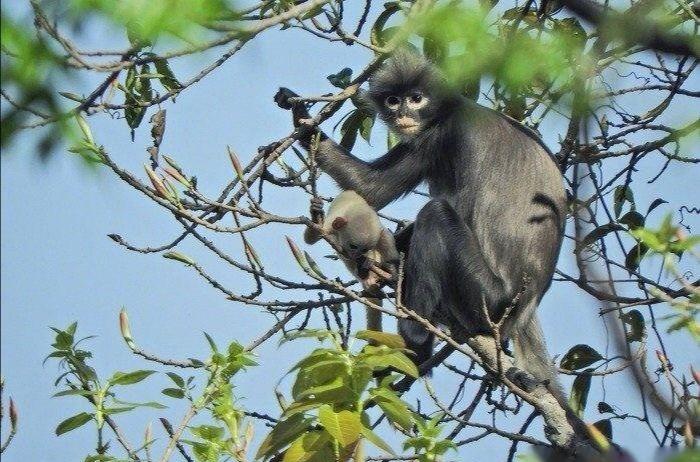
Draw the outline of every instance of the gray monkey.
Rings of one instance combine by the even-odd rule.
[[[566,196],[561,174],[548,150],[534,133],[513,120],[471,101],[449,85],[431,63],[416,53],[402,51],[394,55],[371,77],[368,94],[379,115],[400,138],[400,142],[380,158],[368,161],[357,158],[316,128],[302,128],[299,142],[308,150],[312,137],[321,134],[316,156],[319,167],[343,189],[356,191],[377,211],[426,182],[432,199],[419,211],[407,239],[405,270],[404,303],[426,319],[446,325],[458,341],[477,334],[491,335],[488,319],[497,322],[509,311],[501,330],[503,336],[513,340],[516,365],[547,385],[565,403],[565,398],[552,367],[536,312],[541,298],[550,285],[561,245],[566,215]],[[434,336],[414,320],[400,319],[398,330],[414,353],[419,364],[432,356]],[[309,115],[306,105],[288,100],[296,93],[282,87],[274,98],[280,107],[292,110],[295,125],[301,127]]]

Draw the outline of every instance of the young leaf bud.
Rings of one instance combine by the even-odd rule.
[[[172,251],[164,254],[163,255],[164,258],[172,259],[178,261],[185,264],[189,266],[193,266],[196,264],[194,260],[187,256],[179,252]]]
[[[305,271],[309,270],[309,266],[301,251],[290,237],[286,236],[287,242],[297,262]]]
[[[163,184],[161,180],[152,169],[148,166],[144,164],[144,168],[157,194],[161,197],[165,199],[169,199],[169,194],[167,190]]]
[[[239,180],[243,181],[244,175],[243,169],[238,158],[234,152],[229,148],[231,147],[227,147],[229,156],[234,169],[236,173]]]
[[[128,316],[126,310],[122,308],[119,314],[119,321],[121,334],[126,343],[131,350],[135,349],[135,345],[130,329],[129,321]]]

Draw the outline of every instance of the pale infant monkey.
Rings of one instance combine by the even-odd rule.
[[[394,277],[400,256],[395,245],[393,234],[382,225],[376,212],[356,191],[348,190],[340,193],[331,203],[324,219],[322,206],[318,203],[312,205],[312,217],[317,223],[322,219],[323,234],[330,236],[342,252],[340,257],[350,272],[357,276],[367,294],[380,292],[381,281]],[[367,329],[377,331],[382,331],[381,311],[366,307]],[[304,234],[304,239],[307,244],[313,244],[322,238],[320,232],[308,226]],[[369,298],[373,303],[381,305],[381,298]]]

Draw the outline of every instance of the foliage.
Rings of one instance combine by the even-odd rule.
[[[411,431],[415,415],[407,404],[402,401],[391,387],[398,374],[388,371],[389,367],[402,374],[417,378],[418,372],[415,365],[409,358],[401,337],[395,334],[360,331],[355,337],[371,342],[355,354],[350,350],[351,345],[346,348],[338,334],[332,331],[300,331],[294,338],[310,336],[331,341],[333,347],[316,349],[294,366],[289,372],[296,372],[296,378],[292,387],[292,402],[283,408],[282,417],[265,439],[258,450],[257,457],[267,460],[285,448],[283,461],[319,460],[348,460],[365,439],[382,450],[394,454],[389,445],[373,432],[367,410],[371,404],[379,407],[392,425],[405,432]],[[378,374],[384,376],[376,381],[376,386],[371,386],[372,378]]]

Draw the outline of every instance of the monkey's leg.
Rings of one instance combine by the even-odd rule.
[[[435,199],[427,203],[419,213],[415,222],[405,272],[405,305],[430,321],[434,319],[439,307],[441,318],[452,317],[469,333],[483,332],[490,333],[482,308],[482,294],[488,307],[502,305],[506,299],[502,282],[493,274],[485,260],[475,236],[446,201]],[[416,362],[421,363],[428,359],[432,352],[433,336],[415,321],[400,319],[399,330],[410,348],[417,354]]]

